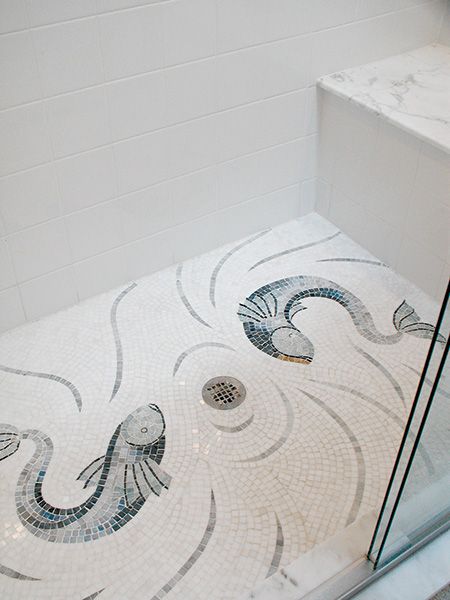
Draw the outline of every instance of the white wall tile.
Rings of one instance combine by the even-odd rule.
[[[129,277],[135,279],[169,266],[174,263],[173,252],[173,245],[174,231],[173,229],[134,242],[125,246],[126,257],[128,265]]]
[[[220,216],[218,219],[218,214],[210,214],[193,221],[179,225],[172,230],[174,237],[174,245],[173,252],[174,262],[178,262],[200,254],[207,251],[220,246],[223,238],[223,233],[220,226]]]
[[[243,50],[217,57],[217,80],[219,108],[223,109],[288,92],[306,87],[310,81],[311,45],[309,37],[296,38]]]
[[[374,149],[372,160],[364,165],[368,170],[362,173],[367,183],[367,192],[365,196],[366,206],[375,214],[395,226],[401,228],[408,210],[409,200],[413,189],[417,168],[420,146],[420,140],[387,123],[379,122],[377,139],[373,141]]]
[[[31,26],[37,26],[44,25],[86,16],[94,15],[97,11],[96,0],[26,0],[28,5],[28,10]]]
[[[211,117],[207,117],[172,127],[167,130],[168,154],[170,177],[179,176],[204,167],[210,166],[215,163],[217,150],[217,127],[216,116]]]
[[[108,147],[95,150],[61,160],[56,163],[61,194],[62,210],[64,214],[88,207],[113,198],[117,193],[115,175],[114,159],[112,149]]]
[[[32,40],[29,32],[21,32],[0,36],[0,109],[7,108],[34,100],[39,98],[41,93],[37,66],[32,45]]]
[[[16,280],[12,264],[8,247],[5,239],[0,239],[0,290],[3,290],[14,285],[16,282]]]
[[[302,91],[223,112],[218,115],[218,144],[219,160],[223,161],[291,140],[304,135],[305,129],[306,91]]]
[[[166,65],[171,65],[211,56],[215,53],[216,43],[216,10],[215,3],[210,0],[177,0],[163,5],[164,9],[164,51]]]
[[[171,68],[165,70],[165,74],[167,94],[167,120],[169,124],[177,123],[212,113],[217,110],[217,97],[215,63],[215,59],[207,59],[205,60]]]
[[[103,145],[111,141],[104,88],[99,87],[57,97],[46,101],[46,107],[48,116],[50,133],[55,157],[59,158]]]
[[[383,58],[395,54],[401,53],[428,43],[436,39],[442,15],[442,3],[437,1],[403,11],[391,13],[374,18],[319,32],[312,37],[312,75],[314,79],[322,75]]]
[[[71,261],[71,257],[64,223],[62,219],[56,219],[49,222],[15,233],[8,238],[8,243],[17,278],[20,283],[68,265]]]
[[[147,132],[163,127],[166,123],[166,93],[164,75],[161,71],[107,84],[106,90],[110,113],[112,137],[116,141]]]
[[[44,93],[48,95],[56,94],[81,88],[100,83],[103,78],[100,48],[95,17],[41,28],[33,30],[33,34],[40,71],[44,87]]]
[[[54,165],[49,164],[37,167],[12,176],[0,178],[0,213],[7,233],[13,233],[20,230],[60,216],[60,210],[59,195]]]
[[[324,180],[319,177],[316,181],[316,198],[315,211],[320,215],[328,219],[329,217],[330,203],[331,191],[331,187],[330,183]]]
[[[80,300],[85,299],[96,294],[102,293],[122,284],[130,279],[125,246],[77,263],[74,267],[75,273],[75,279]]]
[[[102,49],[106,75],[107,79],[115,79],[156,69],[163,65],[163,37],[162,4],[153,6],[146,6],[128,11],[106,14],[99,17],[99,25]]]
[[[266,194],[277,189],[293,185],[301,180],[302,162],[306,157],[307,140],[302,139],[265,150],[224,163],[218,167],[218,180],[219,202],[220,207],[230,206],[262,194]]]
[[[315,178],[313,179],[309,179],[302,182],[300,188],[300,215],[302,216],[306,215],[315,210],[315,203],[317,195],[317,179]]]
[[[246,236],[258,231],[284,222],[287,216],[288,220],[298,216],[300,199],[299,187],[297,185],[282,190],[278,190],[269,194],[249,200],[234,207],[219,212],[220,233],[218,239],[221,243]]]
[[[70,259],[84,262],[76,285],[73,271],[69,299],[78,283],[87,294],[116,285],[131,272],[143,275],[146,261],[150,270],[168,265],[172,260],[201,252],[309,208],[316,188],[315,144],[318,124],[313,76],[418,47],[436,39],[445,3],[441,0],[394,0],[387,8],[382,0],[311,0],[283,0],[281,11],[279,0],[19,0],[0,0],[0,35],[0,41],[0,123],[0,236],[26,233],[28,227],[61,222],[61,204],[70,241]],[[383,135],[335,111],[328,121],[334,123],[333,134],[323,137],[329,158],[324,161],[357,208],[363,237],[368,220],[379,223],[380,235],[373,240],[367,232],[367,243],[390,257],[396,257],[395,227],[405,209],[404,190],[414,157],[410,147],[397,141],[394,151],[381,143]],[[445,160],[422,148],[414,191],[437,205],[440,225],[449,206],[450,171]],[[318,208],[329,211],[331,185],[322,178],[317,184]],[[40,314],[50,305],[44,291],[45,278],[38,277],[39,306],[34,313],[27,304],[27,315]],[[423,217],[420,202],[400,226],[414,231]],[[431,245],[432,218],[410,238]],[[366,139],[371,150],[356,154],[350,148]],[[13,322],[23,320],[9,295]],[[32,256],[30,273],[49,268],[48,261],[37,267]],[[380,202],[369,193],[374,186],[385,191]],[[405,157],[399,169],[391,169],[396,153]],[[104,264],[104,279],[90,281]],[[368,202],[364,208],[360,203],[363,191]],[[150,258],[160,242],[165,246]],[[138,260],[139,252],[146,252],[147,259]],[[39,98],[56,95],[42,104]],[[387,168],[387,177],[378,177]]]
[[[114,200],[70,215],[65,218],[69,241],[73,256],[75,261],[79,261],[113,248],[124,243],[124,238],[122,222],[123,216],[123,210],[121,204],[116,200]]]
[[[304,0],[283,0],[282,11],[279,0],[227,0],[218,0],[218,35],[217,45],[220,52],[228,51],[308,32],[311,26],[310,14],[311,3]]]
[[[444,269],[445,263],[430,251],[427,247],[405,235],[402,240],[399,257],[396,268],[399,273],[408,279],[415,282],[418,286],[427,291],[431,296],[436,297],[441,282],[442,272]]]
[[[18,288],[14,287],[1,292],[0,293],[0,333],[18,326],[24,323],[26,319],[22,304],[22,302]]]
[[[211,168],[173,180],[167,184],[169,191],[172,204],[173,215],[175,224],[181,223],[196,219],[206,214],[213,212],[217,209],[217,174],[215,168]]]
[[[22,30],[27,27],[27,16],[25,4],[25,0],[0,0],[0,33]]]
[[[75,285],[73,267],[67,267],[44,276],[25,283],[19,286],[27,319],[34,320],[55,312],[72,305],[78,301],[78,297]]]
[[[114,144],[115,161],[117,170],[119,193],[126,193],[152,185],[167,178],[169,171],[168,137],[167,130],[163,130],[126,141]]]
[[[355,20],[355,16],[358,0],[316,0],[313,2],[308,2],[307,10],[309,14],[310,24],[309,31],[317,31],[323,29],[331,28],[348,23]],[[389,0],[392,2],[396,0]]]
[[[0,176],[13,173],[22,169],[26,169],[49,161],[51,157],[51,152],[43,107],[41,103],[37,103],[1,112],[0,113]]]
[[[409,205],[409,209],[406,214],[404,231],[410,236],[426,247],[430,252],[446,262],[450,262],[450,207],[441,204],[437,201],[424,190],[418,188],[413,191]]]
[[[167,228],[174,224],[174,220],[169,191],[166,184],[162,184],[123,197],[118,201],[121,211],[121,221],[123,229],[124,240],[128,242],[151,235]]]
[[[442,151],[433,147],[429,144],[423,144],[421,150],[418,162],[417,176],[415,182],[415,187],[429,194],[439,202],[450,207],[450,156]]]

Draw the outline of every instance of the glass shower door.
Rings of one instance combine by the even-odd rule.
[[[448,354],[450,325],[449,286],[443,304],[413,405],[369,551],[369,557],[375,568],[381,568],[432,538],[450,526],[450,375],[448,361]]]

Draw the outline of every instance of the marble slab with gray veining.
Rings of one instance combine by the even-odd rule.
[[[317,82],[320,87],[367,110],[376,114],[382,118],[450,154],[450,47],[438,44],[433,44],[412,51],[358,67],[345,70],[321,77]]]

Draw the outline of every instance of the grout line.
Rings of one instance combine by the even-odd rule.
[[[87,212],[92,209],[105,205],[138,193],[156,188],[166,184],[210,170],[217,169],[218,167],[232,163],[238,160],[248,158],[266,152],[286,146],[293,145],[303,140],[311,140],[318,135],[313,133],[273,145],[220,162],[169,178],[135,190],[125,192],[114,197],[103,200],[94,204],[65,213],[63,212],[56,217],[52,217],[40,222],[5,234],[1,239],[8,239],[18,233],[34,229],[59,219],[66,218],[80,213]],[[53,163],[46,163],[45,165],[53,165]],[[55,177],[57,177],[57,168]],[[39,166],[33,168],[40,168]]]
[[[369,17],[346,22],[335,26],[305,32],[271,40],[268,40],[222,52],[217,52],[217,38],[216,41],[216,53],[205,56],[201,58],[173,64],[165,66],[165,59],[161,67],[123,77],[112,79],[106,79],[106,73],[104,72],[105,79],[104,82],[81,87],[56,94],[46,95],[44,93],[40,99],[13,105],[13,106],[0,109],[0,114],[7,111],[31,105],[44,100],[49,100],[97,88],[102,86],[129,80],[135,78],[171,69],[183,67],[213,59],[267,46],[275,45],[286,41],[311,38],[316,35],[321,33],[351,26],[367,21],[371,21],[385,18],[386,16],[416,10],[420,7],[425,5],[439,2],[439,0],[424,0],[421,4]],[[0,38],[4,36],[37,29],[53,27],[67,23],[89,19],[98,21],[101,14],[111,14],[109,13],[101,13],[84,17],[38,27],[30,27],[26,29],[0,34]],[[142,5],[110,12],[124,12],[143,9]],[[178,0],[162,0],[161,4],[165,4],[169,2],[175,2]],[[165,45],[163,43],[163,55]],[[101,37],[98,29],[99,38]]]
[[[29,31],[42,29],[46,29],[76,22],[79,22],[107,15],[131,12],[156,7],[160,7],[164,8],[164,5],[175,4],[180,0],[160,0],[160,2],[154,2],[150,4],[144,3],[139,5],[104,11],[99,12],[98,10],[90,14],[78,17],[68,18],[59,21],[47,23],[39,25],[31,25],[31,19],[27,27],[4,32],[0,33],[0,37],[19,33],[29,30]],[[223,52],[226,53],[258,46],[273,42],[291,39],[300,35],[306,35],[335,29],[355,23],[373,20],[379,18],[416,9],[425,5],[434,3],[437,4],[439,0],[423,0],[414,5],[387,11],[377,15],[357,17],[356,13],[353,20],[348,21],[332,26],[316,29],[312,29],[301,34],[297,34],[260,42]]]
[[[217,216],[228,211],[232,211],[259,198],[264,198],[272,194],[295,188],[299,186],[301,182],[300,179],[298,182],[272,190],[263,194],[259,194],[251,197],[243,201],[229,207],[218,208],[219,210],[207,213],[197,218],[170,226],[149,235],[142,236],[128,242],[117,245],[72,263],[49,271],[21,282],[4,289],[12,289],[43,278],[49,275],[69,269],[73,269],[76,265],[81,265],[95,258],[100,257],[121,249],[125,249],[136,243],[162,235],[172,231],[176,231],[188,225],[193,225],[207,217]]]

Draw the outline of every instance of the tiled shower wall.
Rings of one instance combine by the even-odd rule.
[[[0,0],[0,331],[72,304],[96,293],[274,223],[286,220],[311,209],[315,194],[316,101],[313,83],[319,75],[426,44],[438,38],[445,7],[445,0],[199,0]]]

